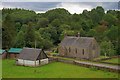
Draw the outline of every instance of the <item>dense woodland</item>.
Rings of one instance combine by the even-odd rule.
[[[22,9],[2,9],[2,20],[1,19],[2,23],[2,45],[4,49],[8,49],[12,47],[16,47],[20,48],[25,47],[35,47],[35,43],[37,44],[36,47],[38,48],[51,49],[56,48],[61,41],[64,37],[66,35],[76,36],[77,33],[80,32],[80,36],[85,37],[95,37],[99,44],[101,48],[101,55],[103,55],[105,54],[109,56],[116,55],[120,54],[120,46],[118,41],[120,41],[120,36],[117,34],[120,34],[120,11],[110,10],[105,13],[105,11],[102,7],[98,6],[90,11],[85,10],[80,14],[71,14],[66,10],[62,8],[59,8],[47,11],[46,13],[42,13],[36,14],[34,11]]]

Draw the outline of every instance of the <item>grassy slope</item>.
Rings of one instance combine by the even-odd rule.
[[[114,58],[112,59],[111,59],[103,61],[104,62],[114,63],[120,64],[119,62],[120,60],[120,58]]]
[[[29,78],[27,77],[32,78],[72,78],[70,77],[75,78],[96,78],[94,77],[99,78],[107,78],[118,77],[118,74],[117,73],[113,73],[99,70],[95,70],[87,68],[74,65],[62,63],[59,62],[51,63],[47,65],[39,67],[34,68],[32,67],[17,66],[15,65],[15,61],[13,60],[3,60],[3,78],[12,78],[10,77],[14,78],[12,77],[17,78]]]

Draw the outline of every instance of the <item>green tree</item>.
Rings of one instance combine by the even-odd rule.
[[[87,21],[83,21],[81,25],[83,30],[87,32],[88,30],[89,32],[90,28]]]
[[[93,37],[97,37],[96,36],[97,33],[95,29],[90,29],[90,30],[87,34],[87,36]]]
[[[15,25],[15,27],[18,33],[20,31],[21,27],[22,26],[20,22],[16,22]]]
[[[42,46],[43,40],[44,40],[39,32],[40,31],[35,31],[35,36],[36,48],[43,48],[44,46],[43,44]]]
[[[105,13],[104,14],[104,9],[100,6],[97,7],[91,10],[90,15],[91,13],[91,18],[93,22],[95,25],[99,23],[102,19]]]
[[[90,19],[90,12],[86,10],[83,10],[82,16],[86,19]]]
[[[103,43],[102,41],[100,45],[101,49],[101,55],[110,56],[112,56],[116,54],[116,52],[113,45],[110,41],[103,41]]]
[[[44,39],[42,43],[43,47],[43,49],[50,49],[52,46],[53,48],[53,44],[51,40]],[[47,43],[47,44],[46,45],[46,43]]]
[[[13,46],[15,41],[14,42],[16,34],[16,30],[14,24],[14,23],[11,18],[10,15],[7,15],[5,18],[4,22],[3,20],[3,24],[2,27],[3,25],[2,36],[2,42],[3,48],[9,48]]]
[[[25,33],[28,26],[27,24],[23,24],[21,27],[20,31],[23,31]]]
[[[56,19],[52,21],[51,25],[54,27],[59,27],[60,25],[60,20],[58,19]]]
[[[115,50],[116,48],[118,55],[119,53],[119,46],[120,48],[119,44],[120,36],[119,37],[120,31],[120,27],[118,26],[112,26],[108,31],[107,29],[106,36],[110,39],[108,40],[112,40],[111,41],[115,47]]]
[[[72,28],[70,26],[66,24],[62,24],[60,27],[61,29],[66,30],[70,30]]]
[[[23,23],[27,23],[31,21],[31,22],[35,22],[37,16],[35,12],[33,11],[21,9],[13,9],[13,11],[9,14],[13,17],[12,18],[15,22],[19,22],[25,24]]]
[[[15,43],[15,45],[13,46],[21,48],[25,47],[25,42],[24,35],[23,31],[19,31],[21,32],[18,32],[17,36],[15,40],[16,40]]]
[[[49,21],[47,18],[40,18],[38,22],[37,23],[37,29],[42,28],[48,27]]]
[[[109,39],[113,42],[117,41],[119,37],[119,30],[118,32],[119,28],[118,26],[112,26],[107,32],[106,34]]]
[[[108,13],[104,15],[103,20],[108,22],[109,27],[111,27],[111,26],[116,24],[117,20],[116,16],[113,15],[109,13]]]
[[[71,30],[80,30],[82,25],[80,23],[76,22],[71,22]]]
[[[31,22],[30,22],[27,27],[25,34],[25,43],[26,47],[34,47],[35,41],[35,31],[33,27]]]
[[[48,18],[50,22],[51,23],[54,19],[58,19],[63,23],[69,22],[70,18],[70,15],[69,17],[70,13],[68,11],[62,8],[56,8],[58,9],[53,9],[46,12],[43,16]]]

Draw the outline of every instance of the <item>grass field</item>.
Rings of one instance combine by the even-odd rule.
[[[0,57],[0,80],[2,76],[2,64],[1,55]]]
[[[105,71],[97,70],[91,68],[87,68],[78,66],[75,65],[62,63],[58,62],[50,63],[50,64],[39,67],[34,68],[32,67],[17,66],[15,65],[15,61],[13,60],[3,60],[3,78],[118,78],[118,74],[116,73],[109,72]]]
[[[113,63],[120,64],[120,58],[113,58],[108,60],[102,61],[104,62]]]

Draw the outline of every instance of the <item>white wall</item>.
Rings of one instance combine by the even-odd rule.
[[[35,63],[35,61],[26,60],[20,59],[19,58],[17,63],[18,65],[31,66],[37,66],[41,65],[48,64],[48,58],[40,60],[40,64],[38,59]]]
[[[24,60],[24,65],[27,66],[39,66],[39,60],[36,61]]]
[[[35,61],[37,62],[28,60],[18,59],[18,65],[31,66],[36,66],[34,65],[39,66],[39,60]]]
[[[17,64],[22,65],[23,65],[23,60],[22,59],[18,59],[18,60]]]
[[[48,58],[40,60],[40,65],[48,64]]]

